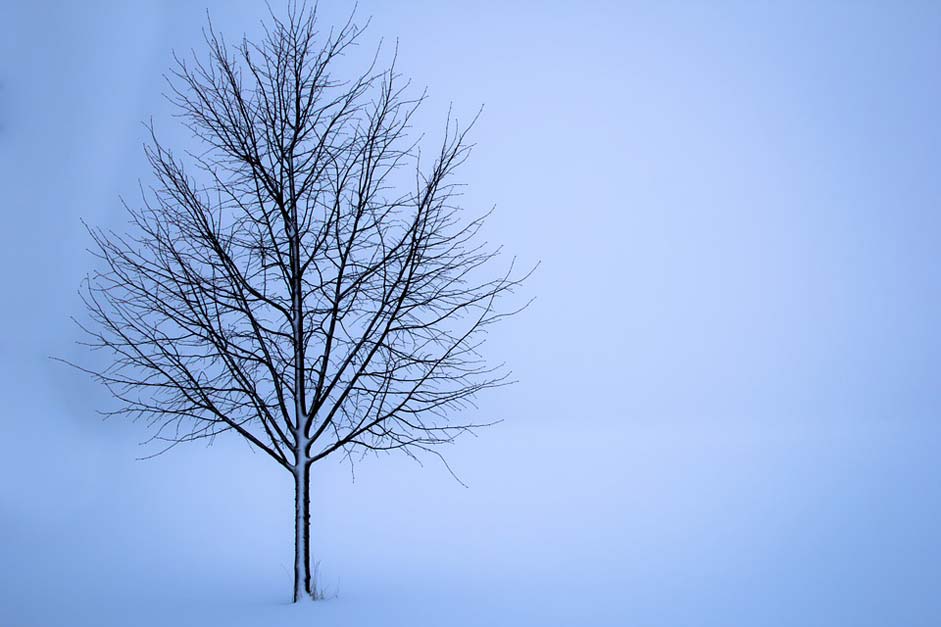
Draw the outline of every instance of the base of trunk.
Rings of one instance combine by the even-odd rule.
[[[312,586],[310,555],[310,498],[309,489],[310,467],[306,464],[302,464],[295,472],[295,545],[294,578],[294,602],[316,598],[316,588]]]

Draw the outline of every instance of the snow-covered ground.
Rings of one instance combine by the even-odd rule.
[[[464,489],[433,463],[422,469],[399,458],[372,460],[357,467],[355,484],[344,466],[323,466],[314,479],[314,542],[324,584],[334,599],[291,606],[291,478],[237,443],[180,449],[154,461],[134,462],[133,429],[113,424],[80,425],[63,421],[53,433],[47,416],[34,418],[36,440],[19,428],[4,439],[4,459],[25,461],[19,451],[45,442],[52,464],[5,464],[4,473],[18,473],[3,494],[3,564],[0,605],[4,625],[645,625],[873,625],[932,626],[941,614],[941,602],[932,592],[941,572],[935,515],[941,510],[934,451],[941,429],[930,424],[902,428],[890,424],[777,426],[731,421],[712,424],[637,422],[596,441],[577,441],[556,421],[540,432],[532,423],[500,426],[455,448],[452,460],[470,487]]]

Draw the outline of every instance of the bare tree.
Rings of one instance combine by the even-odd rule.
[[[168,95],[205,151],[175,156],[154,135],[146,150],[156,181],[137,208],[127,207],[132,223],[126,235],[90,227],[101,269],[90,274],[82,292],[91,320],[83,325],[90,346],[110,353],[106,368],[86,367],[121,403],[109,413],[147,420],[162,451],[179,444],[235,431],[291,474],[295,488],[295,601],[311,594],[309,483],[311,464],[334,454],[346,456],[393,450],[440,455],[434,447],[484,424],[452,421],[455,413],[469,404],[478,392],[508,382],[503,366],[489,367],[478,352],[488,326],[511,313],[495,310],[495,301],[525,279],[510,268],[494,274],[489,269],[497,251],[476,240],[485,216],[465,220],[456,202],[460,189],[451,176],[469,155],[466,131],[448,116],[443,140],[432,158],[423,163],[417,141],[409,137],[410,124],[425,95],[410,98],[393,62],[377,70],[378,51],[370,66],[349,81],[333,75],[339,59],[358,41],[362,31],[352,21],[321,35],[313,11],[294,6],[284,20],[273,16],[260,41],[229,45],[208,26],[208,60],[176,60]]]

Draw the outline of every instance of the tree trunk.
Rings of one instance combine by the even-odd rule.
[[[311,589],[310,546],[310,497],[309,490],[310,466],[303,462],[295,471],[295,550],[294,573],[294,602],[310,597]]]

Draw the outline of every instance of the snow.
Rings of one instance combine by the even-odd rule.
[[[592,444],[573,444],[557,429],[531,433],[524,424],[504,425],[454,449],[452,459],[470,488],[464,489],[433,463],[423,469],[394,456],[359,465],[354,484],[345,466],[313,466],[313,547],[330,600],[290,604],[293,527],[292,477],[260,454],[252,454],[237,442],[183,449],[149,462],[132,461],[134,428],[110,423],[79,427],[45,417],[34,423],[60,426],[49,438],[58,465],[25,469],[3,498],[3,580],[0,587],[2,625],[267,625],[716,625],[885,625],[894,617],[911,626],[929,625],[941,607],[930,593],[941,561],[931,516],[939,501],[927,470],[935,462],[927,433],[887,425],[817,426],[816,430],[738,424],[735,434],[693,424],[641,425]],[[23,445],[31,442],[25,428],[10,433]],[[17,459],[7,439],[6,462]]]

